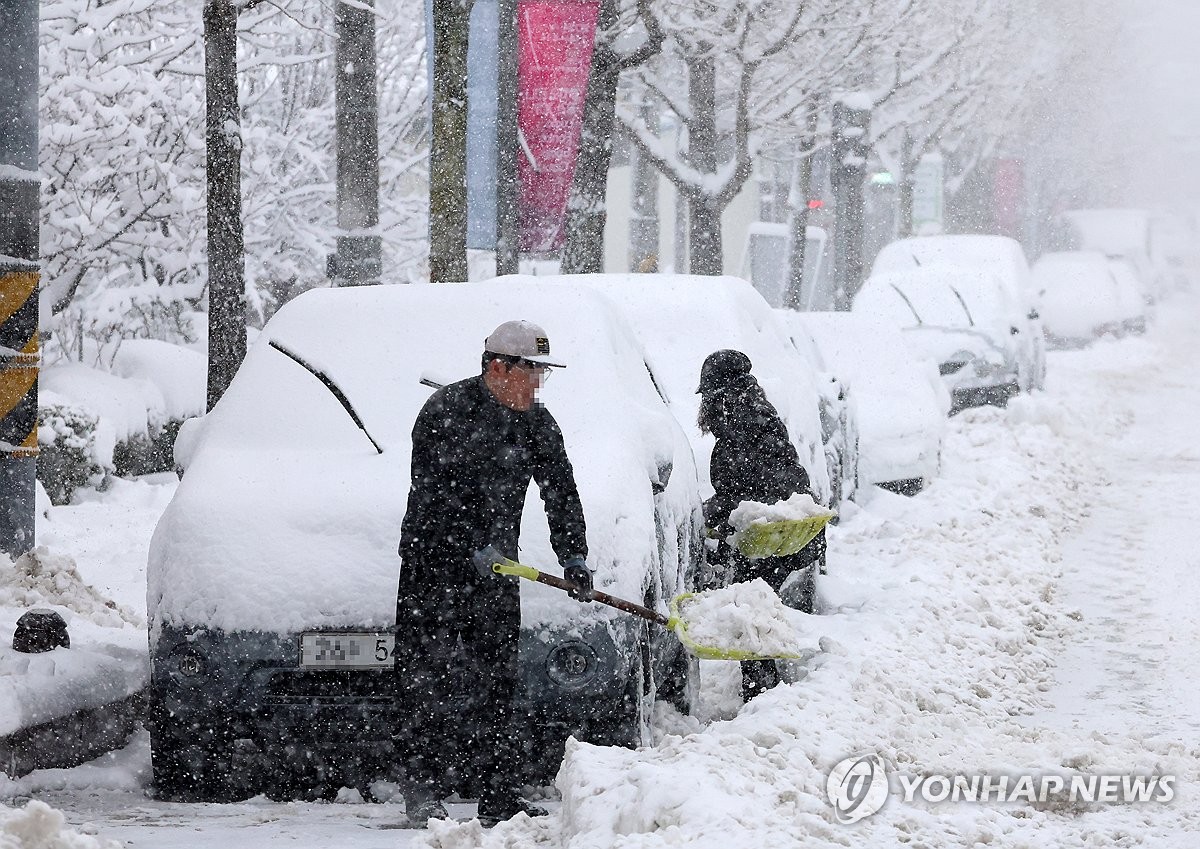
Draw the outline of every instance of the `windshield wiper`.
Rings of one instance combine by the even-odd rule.
[[[905,303],[908,307],[919,325],[923,325],[923,321],[910,300],[901,289],[894,284],[889,284]]]
[[[963,309],[971,327],[975,326],[975,323],[966,302],[955,286],[949,286],[950,290],[953,292]]]

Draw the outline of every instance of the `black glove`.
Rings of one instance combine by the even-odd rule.
[[[565,580],[575,585],[575,589],[568,590],[568,594],[577,601],[586,602],[591,600],[593,588],[593,581],[592,574],[583,557],[576,556],[566,559],[562,564]]]
[[[482,578],[489,578],[494,577],[498,574],[493,571],[493,564],[507,559],[499,551],[494,545],[489,544],[483,548],[476,551],[472,556],[472,561],[474,566]]]

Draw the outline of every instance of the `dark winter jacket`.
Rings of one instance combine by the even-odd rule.
[[[706,504],[705,517],[708,526],[724,533],[732,532],[727,524],[730,512],[743,500],[771,503],[788,498],[795,493],[811,493],[808,475],[801,465],[784,423],[753,376],[749,374],[730,375],[719,387],[703,392],[701,408],[701,424],[717,438],[710,460],[710,479],[716,493]]]
[[[552,547],[561,561],[573,556],[587,557],[584,516],[571,465],[565,451],[561,432],[551,413],[538,403],[524,413],[498,403],[479,376],[447,385],[429,397],[413,427],[411,488],[398,551],[402,559],[400,594],[420,586],[470,586],[487,579],[477,575],[471,561],[472,554],[490,543],[510,557],[516,557],[521,518],[530,479],[536,481],[546,507]]]

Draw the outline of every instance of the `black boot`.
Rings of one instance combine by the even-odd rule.
[[[529,803],[514,794],[506,797],[485,797],[480,799],[478,807],[478,819],[485,828],[490,828],[523,812],[530,817],[545,816],[549,813],[539,806]]]
[[[757,660],[741,662],[742,678],[742,688],[743,702],[747,703],[756,696],[777,685],[780,681],[776,663],[769,660]]]

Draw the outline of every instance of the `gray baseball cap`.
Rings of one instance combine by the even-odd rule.
[[[552,359],[549,339],[544,329],[529,320],[512,320],[499,325],[486,339],[484,345],[485,352],[520,358],[527,361],[551,367],[562,368],[566,365]]]

